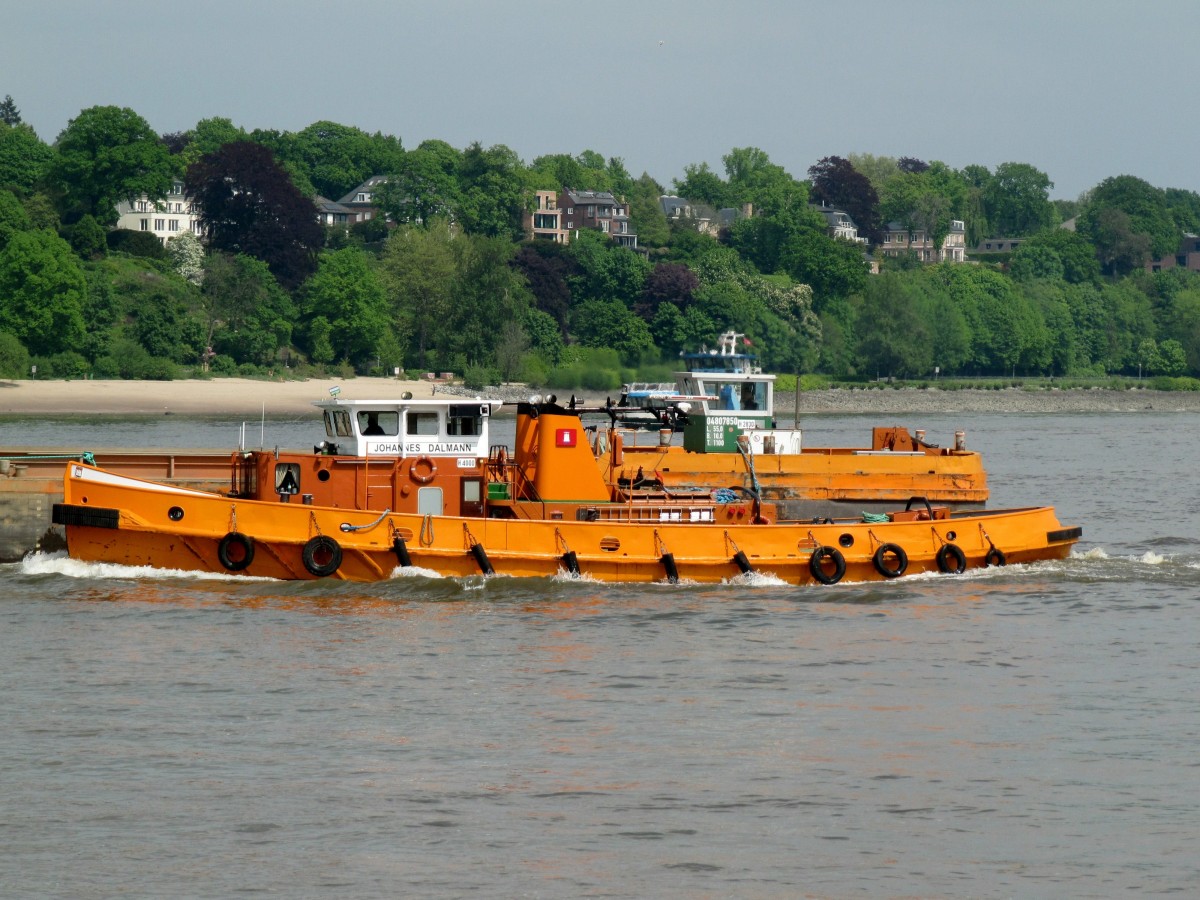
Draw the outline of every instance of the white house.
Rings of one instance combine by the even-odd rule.
[[[162,243],[186,231],[191,231],[201,237],[201,229],[199,220],[184,192],[184,184],[180,181],[175,181],[166,197],[158,200],[151,200],[145,195],[133,202],[122,201],[117,205],[118,219],[116,227],[136,231],[152,232]]]

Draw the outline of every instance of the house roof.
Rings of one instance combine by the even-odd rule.
[[[325,213],[335,213],[339,214],[344,213],[348,214],[352,211],[342,204],[321,196],[316,196],[312,200],[320,212]]]
[[[361,206],[363,201],[356,201],[355,198],[360,193],[365,193],[369,195],[380,185],[388,182],[388,176],[384,175],[376,175],[369,178],[342,197],[338,202],[344,204]]]
[[[581,203],[604,204],[616,204],[617,200],[611,192],[589,191],[579,191],[568,188],[564,188],[564,192],[570,197],[571,201],[577,205]]]

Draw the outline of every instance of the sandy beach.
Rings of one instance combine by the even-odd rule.
[[[204,380],[156,381],[87,380],[83,381],[0,381],[0,415],[126,415],[257,416],[280,417],[312,414],[311,402],[330,397],[330,388],[340,387],[340,397],[347,399],[398,398],[407,390],[415,397],[431,397],[437,392],[515,400],[534,392],[516,384],[479,391],[415,381],[361,377],[279,381],[227,378]],[[1129,413],[1147,411],[1200,412],[1200,392],[1117,391],[1100,389],[1054,390],[941,390],[891,388],[805,392],[800,395],[800,414],[843,413],[848,414],[1098,412]],[[785,416],[793,412],[794,394],[780,391],[775,398],[778,412]],[[607,397],[601,395],[583,397],[585,404],[602,404]]]

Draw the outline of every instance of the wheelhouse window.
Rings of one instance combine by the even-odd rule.
[[[412,435],[430,435],[435,436],[439,434],[438,417],[436,412],[411,412],[407,413],[407,434]]]
[[[447,430],[449,436],[479,436],[482,432],[482,421],[481,408],[477,406],[452,406],[449,411]]]
[[[396,436],[399,432],[399,413],[395,411],[376,411],[366,410],[358,412],[357,417],[360,432],[365,436]]]
[[[349,437],[353,435],[350,417],[346,410],[337,409],[335,410],[327,410],[324,417],[327,437]]]
[[[719,382],[713,385],[718,399],[714,409],[731,411],[736,410],[765,410],[767,403],[767,385],[763,382]]]

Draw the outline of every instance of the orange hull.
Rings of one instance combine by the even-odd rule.
[[[904,574],[976,568],[991,563],[1021,563],[1064,558],[1081,535],[1079,528],[1063,528],[1051,507],[956,514],[918,520],[915,513],[882,524],[845,520],[826,523],[724,524],[714,521],[695,521],[664,511],[662,521],[597,521],[435,516],[242,499],[125,478],[81,464],[70,464],[64,479],[64,504],[54,510],[56,521],[65,526],[70,555],[80,560],[173,569],[225,572],[280,579],[305,579],[328,576],[366,583],[390,578],[397,567],[408,564],[448,576],[487,574],[546,577],[568,570],[602,581],[639,582],[671,581],[721,582],[749,570],[798,584],[886,580]]]

